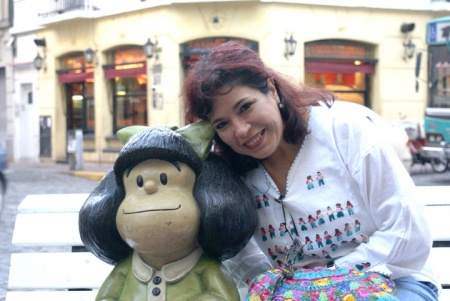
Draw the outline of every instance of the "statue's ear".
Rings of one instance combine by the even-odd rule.
[[[212,144],[212,140],[215,134],[215,130],[211,123],[207,121],[202,121],[193,123],[179,129],[175,131],[186,138],[201,160],[205,160],[210,153]]]

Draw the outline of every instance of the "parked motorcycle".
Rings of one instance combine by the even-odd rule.
[[[416,164],[421,164],[423,167],[426,164],[431,164],[431,168],[432,168],[434,172],[441,173],[446,172],[449,168],[449,163],[450,163],[448,159],[440,158],[430,158],[422,155],[422,148],[425,144],[425,139],[421,138],[420,131],[419,129],[419,135],[412,139],[410,138],[408,141],[408,147],[411,154],[412,161],[411,162],[411,168]],[[407,130],[408,136],[412,136],[409,134]]]

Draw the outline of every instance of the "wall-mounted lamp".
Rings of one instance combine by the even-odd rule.
[[[84,52],[84,55],[86,63],[90,64],[94,62],[95,60],[95,52],[92,48],[88,47]]]
[[[403,41],[404,50],[403,59],[406,61],[414,57],[416,45],[412,42],[411,33],[414,29],[415,27],[415,23],[403,23],[400,29],[401,31],[404,35],[404,43]]]
[[[412,59],[415,53],[415,50],[416,46],[412,41],[410,38],[405,45],[405,43],[402,45],[405,47],[405,51],[404,58],[405,60],[405,55],[407,59]]]
[[[155,54],[155,59],[157,60],[159,59],[159,55],[157,55],[161,52],[162,48],[158,47],[158,42],[156,38],[155,39],[155,43],[153,43],[149,37],[147,41],[143,46],[143,48],[144,52],[148,59],[151,59]]]
[[[11,36],[8,40],[6,44],[6,46],[12,50],[12,53],[15,58],[16,54],[16,40],[15,36]]]
[[[39,52],[35,58],[34,57],[33,64],[34,68],[39,71],[40,70],[41,70],[44,65],[44,58],[42,58],[39,54]]]
[[[40,71],[43,67],[45,72],[46,68],[46,61],[45,63],[46,57],[46,42],[45,38],[41,38],[43,39],[34,39],[34,44],[35,42],[36,46],[44,48],[43,49],[43,57],[41,57],[39,53],[39,49],[38,49],[37,56],[34,58],[33,63],[34,68],[39,71],[39,69]]]
[[[289,56],[293,56],[295,53],[297,45],[297,41],[293,38],[293,34],[292,33],[288,39],[286,36],[284,40],[285,44],[285,51],[284,55],[288,60]]]

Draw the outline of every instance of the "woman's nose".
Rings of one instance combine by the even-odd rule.
[[[150,180],[146,180],[144,184],[144,189],[147,194],[152,194],[156,192],[158,188],[158,187],[155,182],[156,181]]]
[[[240,121],[240,122],[236,124],[235,131],[236,136],[239,137],[245,137],[247,134],[250,127],[250,126],[247,122],[243,121]]]

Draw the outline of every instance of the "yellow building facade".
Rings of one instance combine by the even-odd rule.
[[[38,80],[39,115],[50,120],[50,150],[43,160],[67,161],[67,143],[71,130],[79,129],[83,130],[83,157],[85,162],[114,162],[122,145],[115,137],[116,130],[129,125],[184,125],[183,108],[180,92],[187,66],[211,47],[231,38],[243,41],[258,51],[267,65],[299,81],[322,86],[334,90],[339,98],[368,106],[388,120],[397,119],[401,115],[419,119],[423,116],[426,96],[424,88],[415,93],[415,58],[408,58],[405,52],[406,35],[399,30],[403,23],[415,23],[415,29],[407,34],[418,50],[424,47],[426,22],[437,15],[422,11],[355,8],[250,1],[244,2],[184,3],[150,7],[110,16],[76,17],[69,20],[49,22],[37,32],[38,38],[45,39],[45,47],[37,47],[44,60]],[[295,54],[287,53],[285,40],[291,36],[297,41]],[[150,59],[146,55],[142,47],[148,40],[154,44],[155,52]],[[84,50],[92,49],[93,61],[88,63]],[[425,61],[421,67],[425,70]]]

